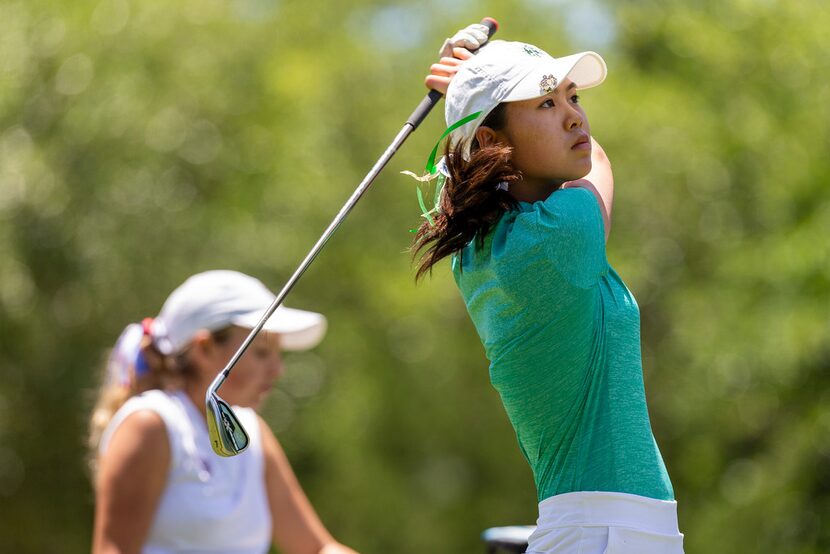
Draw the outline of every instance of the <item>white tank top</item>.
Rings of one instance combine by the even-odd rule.
[[[271,545],[271,519],[265,483],[264,463],[258,418],[253,409],[234,407],[235,412],[250,436],[250,446],[242,454],[227,458],[217,456],[211,449],[206,421],[185,393],[151,390],[129,400],[116,413],[103,434],[99,450],[103,454],[113,433],[128,415],[140,410],[150,410],[160,415],[166,425],[171,451],[171,460],[166,487],[162,494],[147,540],[142,550],[143,554],[166,554],[183,552],[221,554],[264,554]]]

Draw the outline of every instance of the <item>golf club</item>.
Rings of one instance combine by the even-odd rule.
[[[357,188],[291,277],[225,367],[213,381],[206,392],[207,424],[213,450],[219,455],[225,457],[234,456],[246,449],[249,443],[249,436],[229,405],[218,396],[217,392],[235,365],[267,321],[275,311],[342,222],[409,135],[416,129],[442,97],[442,93],[431,89],[408,119],[405,125]],[[494,19],[487,17],[480,22],[489,28],[488,38],[494,34],[498,27],[498,23]]]

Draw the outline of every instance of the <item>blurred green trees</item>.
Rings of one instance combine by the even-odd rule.
[[[240,268],[278,290],[422,97],[422,76],[444,37],[486,14],[501,20],[500,38],[532,41],[557,54],[585,48],[601,51],[611,68],[607,83],[582,95],[595,133],[614,163],[618,195],[609,258],[638,298],[642,310],[644,361],[653,425],[674,482],[688,553],[821,553],[830,546],[830,371],[830,164],[828,158],[830,80],[830,13],[820,0],[585,1],[426,2],[406,4],[276,0],[115,0],[63,2],[6,0],[0,2],[0,508],[0,552],[87,552],[92,518],[92,494],[84,466],[84,424],[105,351],[127,323],[156,313],[167,294],[190,274],[210,268]],[[332,330],[316,352],[289,357],[287,374],[265,410],[318,511],[335,536],[365,553],[477,552],[483,527],[534,521],[536,502],[531,479],[496,395],[487,382],[486,360],[446,268],[416,287],[406,248],[419,217],[412,181],[397,172],[420,167],[445,124],[437,112],[411,138],[305,276],[286,303],[327,313]]]

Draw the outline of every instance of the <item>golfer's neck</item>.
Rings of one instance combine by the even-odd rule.
[[[543,201],[549,197],[553,192],[561,187],[563,182],[562,180],[549,180],[545,181],[539,180],[524,179],[510,183],[509,188],[510,194],[518,201],[532,203],[538,201]]]
[[[183,388],[183,390],[187,395],[203,417],[206,417],[205,397],[208,386],[206,383],[191,382],[186,383]]]

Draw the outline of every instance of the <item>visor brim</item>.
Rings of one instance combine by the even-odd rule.
[[[324,336],[327,328],[327,320],[322,314],[280,306],[264,325],[262,330],[280,335],[281,339],[281,349],[287,351],[298,351],[307,350],[319,344]],[[262,312],[251,312],[233,318],[232,324],[245,328],[253,329],[262,317]]]
[[[546,95],[567,79],[571,80],[579,90],[595,87],[603,82],[607,73],[607,68],[605,62],[599,54],[589,51],[554,59],[549,58],[519,81],[512,91],[504,98],[503,102],[512,102],[532,99]]]

